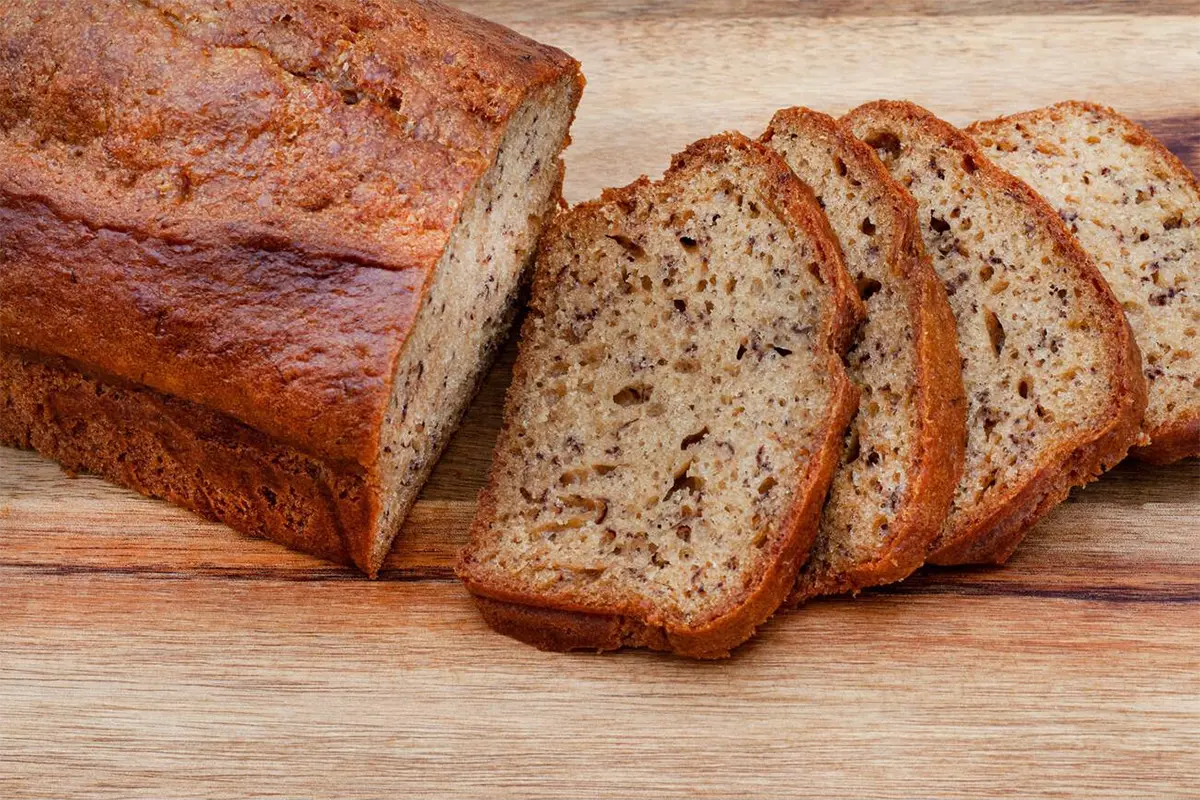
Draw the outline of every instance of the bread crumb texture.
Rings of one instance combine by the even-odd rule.
[[[1200,418],[1200,303],[1195,294],[1200,275],[1200,189],[1186,168],[1139,126],[1110,109],[1074,102],[974,125],[970,131],[989,157],[1040,192],[1093,257],[1124,309],[1143,355],[1143,370],[1149,386],[1146,429],[1152,436],[1180,420]],[[1200,453],[1200,438],[1191,447]]]
[[[636,614],[669,627],[693,626],[737,607],[778,554],[798,487],[823,440],[830,408],[844,375],[825,333],[834,304],[822,253],[774,207],[770,171],[743,163],[732,149],[727,161],[696,160],[656,184],[644,180],[572,211],[549,231],[539,256],[534,296],[493,471],[493,514],[474,536],[466,567],[471,583],[500,586],[562,606]]]
[[[798,583],[797,598],[856,589],[902,578],[923,563],[925,552],[948,509],[950,490],[962,465],[962,401],[951,311],[919,243],[914,203],[889,176],[872,151],[825,115],[799,107],[777,113],[764,139],[783,156],[798,176],[812,188],[840,242],[848,272],[868,315],[847,355],[848,371],[862,395],[822,516],[820,531]],[[923,315],[928,335],[942,335],[937,350],[918,340],[918,315]],[[937,427],[939,440],[931,443],[922,434]],[[948,465],[927,463],[933,458],[955,463]],[[952,374],[953,382],[941,380],[944,374]],[[932,444],[937,454],[922,452]]]
[[[951,539],[1006,504],[1045,469],[1055,469],[1082,442],[1088,442],[1111,421],[1122,380],[1117,370],[1124,353],[1108,292],[1067,237],[1058,237],[1029,190],[984,161],[964,135],[909,104],[883,102],[858,108],[849,116],[854,131],[877,151],[892,173],[916,198],[925,246],[945,287],[956,318],[968,412],[965,466],[943,537]]]

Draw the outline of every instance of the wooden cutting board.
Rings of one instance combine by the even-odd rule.
[[[1200,796],[1200,465],[1122,466],[1051,513],[1006,568],[925,572],[897,587],[783,613],[727,662],[697,664],[638,651],[604,656],[544,654],[494,634],[484,627],[450,569],[486,468],[512,357],[510,345],[443,460],[378,582],[201,521],[185,512],[87,478],[71,479],[35,455],[0,449],[0,797],[565,796]],[[1194,2],[849,2],[525,2],[497,0],[469,7],[579,56],[589,80],[568,156],[567,196],[574,201],[665,167],[670,154],[703,135],[732,127],[756,136],[777,106],[805,104],[837,113],[874,97],[909,97],[958,123],[1074,97],[1109,103],[1145,123],[1195,170],[1200,169],[1200,5]]]

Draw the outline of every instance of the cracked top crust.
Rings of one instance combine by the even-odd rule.
[[[436,4],[408,2],[206,2],[199,0],[148,2],[19,0],[0,7],[0,344],[71,358],[86,368],[198,402],[324,458],[369,463],[397,355],[414,320],[427,277],[437,263],[474,184],[491,164],[509,116],[532,91],[557,80],[582,80],[572,58],[497,26]]]

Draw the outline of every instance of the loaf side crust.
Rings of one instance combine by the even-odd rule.
[[[500,632],[543,649],[560,651],[577,649],[608,650],[626,646],[643,646],[697,658],[726,657],[732,648],[744,641],[783,604],[795,583],[796,575],[816,533],[821,507],[841,454],[844,430],[857,406],[858,394],[837,355],[831,353],[830,374],[834,383],[833,400],[821,429],[819,455],[812,457],[774,545],[767,569],[741,599],[717,611],[708,619],[689,627],[670,625],[650,610],[631,605],[599,608],[567,603],[549,604],[544,599],[474,578],[470,544],[462,550],[455,571],[476,600],[487,622]],[[838,354],[844,353],[864,310],[846,275],[837,241],[810,191],[792,173],[779,155],[739,134],[726,134],[696,142],[674,158],[663,180],[696,164],[724,159],[731,148],[774,174],[776,212],[789,218],[808,235],[821,254],[822,275],[833,288],[832,307],[826,316],[824,335]],[[512,426],[515,409],[508,403],[488,484],[480,493],[479,506],[471,531],[471,541],[484,534],[496,514],[495,485],[506,470],[502,444]],[[650,181],[644,177],[623,188],[605,190],[601,197],[576,208],[623,201]],[[534,303],[551,292],[553,275],[535,274]],[[513,384],[522,382],[527,367],[520,355],[514,368]],[[551,223],[559,229],[570,224],[570,215]]]
[[[163,499],[242,533],[341,564],[356,566],[375,579],[383,563],[373,557],[370,533],[380,511],[381,495],[373,472],[352,461],[334,462],[317,457],[209,408],[113,376],[95,373],[61,358],[0,345],[0,445],[35,451],[60,463],[68,473],[90,473],[153,498]],[[500,330],[508,330],[517,314],[520,295],[515,295],[504,313]],[[484,363],[491,363],[504,338],[490,341]],[[469,396],[474,397],[488,372],[481,369]],[[467,401],[449,429],[457,428],[471,405]]]
[[[1090,112],[1111,119],[1132,132],[1138,144],[1148,146],[1162,159],[1175,177],[1190,185],[1200,195],[1200,182],[1187,166],[1156,137],[1138,123],[1109,107],[1087,101],[1069,100],[1045,108],[1006,116],[992,120],[975,122],[965,129],[968,134],[985,133],[995,124],[1037,119],[1041,114],[1059,109],[1069,109]],[[1136,445],[1130,449],[1129,456],[1148,463],[1167,464],[1186,458],[1200,456],[1200,412],[1184,409],[1176,417],[1147,430],[1151,443]]]
[[[908,471],[908,487],[892,526],[888,543],[873,560],[856,564],[853,569],[839,573],[815,573],[803,567],[788,604],[796,605],[818,595],[851,592],[904,579],[925,562],[927,551],[942,528],[962,471],[965,442],[966,406],[959,363],[956,325],[944,291],[924,249],[916,218],[917,203],[889,173],[870,147],[856,138],[848,128],[827,115],[803,107],[779,110],[760,140],[768,144],[778,128],[787,128],[791,120],[816,125],[837,142],[841,151],[852,156],[858,169],[870,173],[879,185],[888,187],[893,216],[900,221],[900,230],[884,259],[887,264],[898,264],[916,344],[919,431]]]
[[[337,563],[352,564],[356,558],[353,531],[367,525],[376,513],[377,495],[361,467],[351,462],[333,463],[317,459],[229,417],[201,406],[115,378],[87,373],[65,359],[0,347],[0,445],[34,450],[59,462],[66,471],[92,473],[151,497],[164,499],[251,536],[265,538]]]
[[[1049,204],[1026,184],[993,164],[969,136],[923,109],[909,102],[877,101],[855,108],[843,119],[852,126],[857,118],[867,119],[878,110],[904,118],[930,136],[972,158],[978,174],[1029,208],[1053,239],[1059,253],[1071,264],[1081,280],[1089,282],[1108,310],[1105,329],[1111,331],[1116,343],[1109,366],[1114,388],[1102,424],[1043,454],[1038,467],[1021,485],[1013,486],[987,506],[973,510],[955,529],[945,531],[934,544],[927,562],[935,564],[1004,563],[1031,526],[1064,498],[1071,487],[1089,482],[1120,461],[1139,439],[1141,423],[1147,400],[1146,383],[1142,374],[1140,354],[1124,312],[1089,255],[1084,251]]]

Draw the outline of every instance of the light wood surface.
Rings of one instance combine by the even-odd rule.
[[[727,662],[698,664],[646,653],[546,655],[487,631],[450,571],[487,464],[513,352],[509,346],[429,485],[378,582],[222,528],[88,477],[71,479],[35,455],[0,449],[0,797],[579,796],[1200,797],[1200,464],[1122,466],[1054,511],[1005,568],[925,571],[899,586],[781,614]],[[568,157],[567,196],[573,201],[665,167],[670,154],[703,135],[732,127],[756,136],[777,106],[804,104],[835,112],[881,96],[913,98],[957,123],[1073,97],[1109,103],[1150,126],[1196,171],[1200,166],[1200,7],[1195,3],[1049,2],[717,2],[675,3],[494,0],[468,7],[575,54],[589,78]]]

